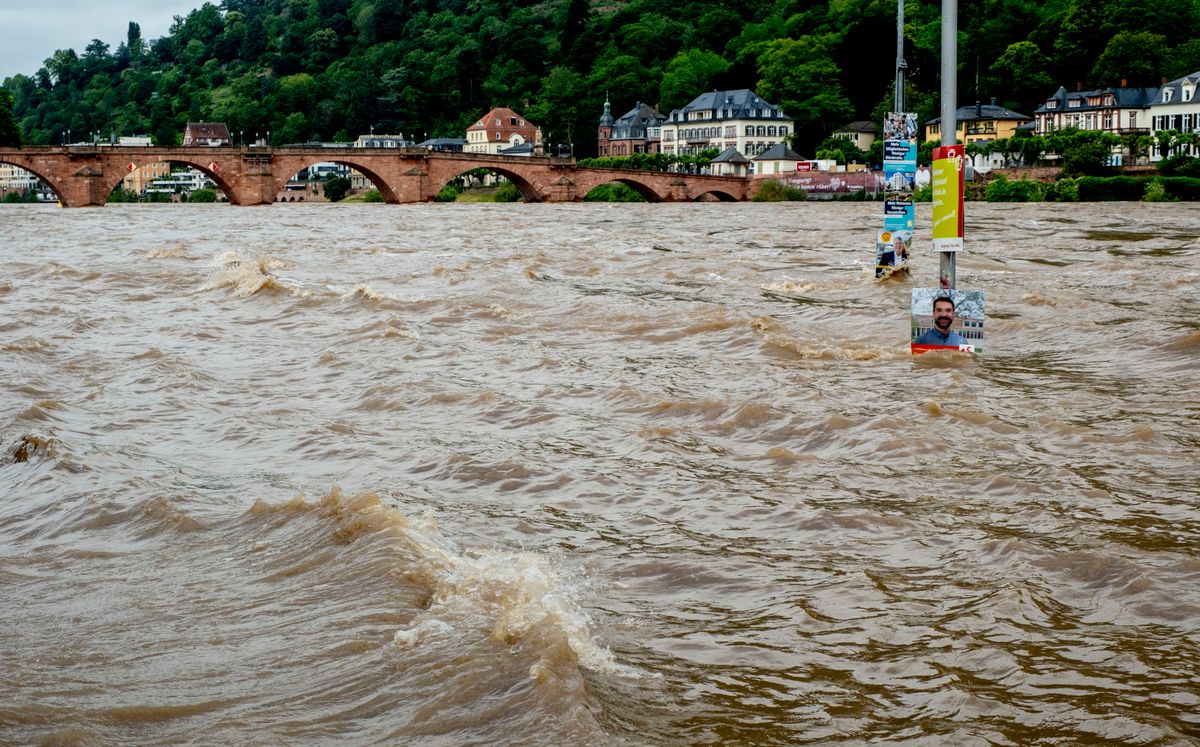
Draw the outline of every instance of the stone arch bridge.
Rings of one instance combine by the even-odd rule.
[[[230,203],[238,205],[272,204],[294,174],[317,163],[332,162],[352,167],[373,183],[387,203],[414,203],[432,201],[441,189],[462,173],[479,168],[488,168],[515,183],[527,202],[579,202],[593,187],[612,182],[624,183],[652,202],[689,201],[708,195],[724,201],[742,201],[751,197],[751,181],[743,177],[682,174],[579,167],[573,159],[545,157],[519,157],[431,151],[422,148],[296,147],[196,147],[174,148],[91,145],[0,148],[0,161],[31,171],[56,192],[63,207],[101,206],[129,172],[143,165],[162,162],[184,163],[205,173],[222,189]]]

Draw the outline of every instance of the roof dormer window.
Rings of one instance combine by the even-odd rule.
[[[1170,103],[1172,98],[1173,90],[1170,88],[1164,88],[1162,92],[1163,94],[1163,103]]]

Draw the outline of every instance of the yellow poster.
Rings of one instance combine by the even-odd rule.
[[[963,247],[963,168],[964,146],[957,145],[935,148],[932,169],[932,226],[933,250],[941,252],[952,252],[961,251]]]

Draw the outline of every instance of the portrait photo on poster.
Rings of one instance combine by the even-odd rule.
[[[886,230],[877,235],[876,250],[876,278],[886,277],[897,270],[907,266],[913,235],[912,230]]]
[[[984,291],[958,290],[935,288],[913,288],[911,294],[911,349],[914,354],[935,350],[954,350],[978,354],[982,352],[982,341],[985,318]]]

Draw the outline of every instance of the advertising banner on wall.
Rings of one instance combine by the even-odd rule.
[[[957,252],[964,248],[964,166],[965,146],[960,144],[935,148],[933,154],[932,179],[932,228],[933,250],[940,252]]]

